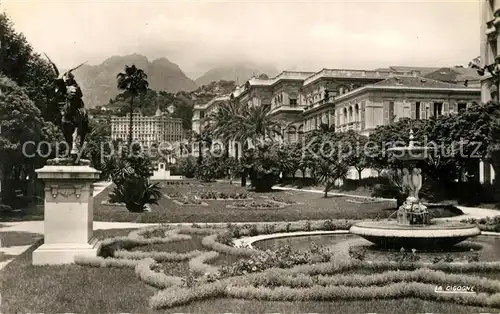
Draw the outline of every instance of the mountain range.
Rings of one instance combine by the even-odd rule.
[[[133,54],[124,56],[113,56],[107,59],[100,64],[96,65],[84,65],[74,71],[75,77],[82,89],[84,96],[86,107],[91,108],[108,104],[109,100],[115,98],[121,91],[116,88],[116,76],[119,72],[123,72],[126,65],[130,65],[134,64],[145,71],[148,76],[149,88],[159,91],[163,91],[174,93],[181,91],[193,91],[204,85],[208,85],[213,82],[222,80],[227,81],[237,81],[241,84],[254,75],[264,73],[271,77],[276,75],[279,72],[273,67],[241,62],[233,64],[214,67],[195,80],[188,77],[177,64],[173,63],[166,58],[161,58],[150,61],[145,56],[138,54]]]

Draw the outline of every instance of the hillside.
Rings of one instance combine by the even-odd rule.
[[[211,69],[201,76],[195,80],[196,84],[200,86],[209,84],[214,81],[218,81],[222,80],[229,81],[234,81],[240,84],[242,84],[251,77],[255,75],[257,76],[262,73],[267,74],[270,78],[278,74],[278,70],[274,67],[269,65],[262,65],[251,63],[235,63],[237,64],[219,66]]]
[[[107,104],[109,100],[114,98],[121,92],[116,87],[116,76],[119,72],[123,72],[125,65],[130,65],[134,64],[145,71],[148,76],[149,87],[152,89],[165,91],[173,93],[180,91],[190,91],[197,88],[196,84],[182,72],[179,66],[164,58],[157,59],[150,62],[145,56],[137,54],[123,56],[112,56],[99,65],[85,65],[74,72],[76,78],[82,89],[84,96],[86,107],[91,108]]]

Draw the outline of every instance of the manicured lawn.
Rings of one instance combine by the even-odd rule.
[[[22,246],[29,245],[33,244],[36,240],[43,238],[43,235],[39,234],[23,232],[10,231],[12,232],[0,232],[1,247]]]
[[[272,197],[276,197],[297,203],[278,209],[236,209],[227,207],[242,201],[231,201],[203,200],[208,206],[195,205],[183,206],[166,197],[161,198],[158,205],[153,205],[153,212],[139,213],[131,213],[123,207],[105,205],[101,202],[108,200],[108,195],[113,187],[108,187],[94,199],[94,221],[124,222],[163,223],[198,222],[248,222],[271,221],[290,221],[328,219],[366,219],[387,218],[395,209],[395,202],[389,201],[378,202],[345,196],[331,196],[324,198],[322,194],[303,191],[286,191],[278,190],[268,193],[255,193],[247,188],[220,182],[216,183],[201,183],[193,180],[191,185],[167,185],[163,183],[162,192],[166,194],[175,193],[192,197],[203,192],[246,193],[256,201],[264,201]],[[36,206],[8,214],[0,213],[0,221],[39,220],[43,220],[43,206]],[[436,217],[446,217],[453,216],[460,213],[446,210],[434,211]],[[367,194],[350,191],[347,193],[358,194]]]
[[[43,220],[44,214],[44,208],[43,203],[38,205],[34,204],[30,205],[27,207],[15,210],[9,211],[4,211],[0,212],[0,221],[8,222],[15,221],[20,221]]]
[[[1,313],[29,312],[58,312],[115,313],[119,312],[152,313],[221,313],[225,312],[252,313],[278,312],[283,313],[364,313],[368,312],[399,313],[433,312],[448,313],[498,312],[498,309],[465,306],[448,302],[438,302],[409,298],[389,300],[380,299],[374,300],[338,300],[330,302],[315,301],[301,302],[292,302],[248,300],[221,298],[193,302],[186,305],[158,311],[152,310],[149,306],[149,299],[158,290],[149,286],[137,278],[132,268],[105,268],[70,265],[66,266],[36,267],[31,265],[31,253],[35,247],[33,247],[7,266],[0,274],[0,289],[2,296]],[[194,236],[191,240],[169,243],[155,248],[171,251],[185,251],[186,244],[191,249],[205,250],[201,245],[200,236]],[[162,269],[165,274],[175,276],[185,276],[189,268],[186,262],[174,263],[162,263]],[[98,230],[95,235],[101,238],[127,235],[131,230]],[[149,245],[138,247],[143,251],[153,248]],[[219,264],[223,258],[213,264]]]
[[[123,207],[109,206],[100,203],[106,199],[111,187],[104,191],[95,198],[94,209],[94,220],[99,221],[159,222],[163,223],[190,222],[247,222],[270,221],[288,221],[330,219],[354,219],[387,218],[394,210],[394,203],[389,201],[359,204],[351,201],[360,201],[349,197],[335,197],[323,198],[322,194],[298,191],[283,191],[277,190],[270,193],[254,193],[244,188],[226,183],[218,183],[202,184],[197,183],[189,186],[173,186],[165,185],[162,190],[164,193],[177,192],[185,196],[194,195],[203,191],[211,191],[229,193],[238,193],[245,192],[255,199],[260,200],[275,196],[297,202],[282,209],[232,209],[226,207],[239,201],[220,201],[204,200],[209,206],[182,206],[165,197],[161,199],[158,206],[153,206],[153,211],[149,213],[130,213]]]

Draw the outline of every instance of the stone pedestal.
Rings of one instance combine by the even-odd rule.
[[[430,224],[430,216],[426,206],[423,205],[419,200],[412,197],[408,197],[406,201],[400,207],[397,212],[397,223],[404,225],[419,225]]]
[[[75,255],[96,256],[100,248],[100,242],[93,237],[93,182],[98,181],[100,172],[91,167],[89,161],[81,161],[79,165],[72,165],[72,161],[65,159],[49,160],[46,166],[37,170],[38,178],[43,180],[45,184],[44,223],[44,244],[34,251],[32,255],[32,265],[39,265],[49,264],[53,265],[74,263]]]

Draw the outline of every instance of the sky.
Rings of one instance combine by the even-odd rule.
[[[295,1],[211,1],[167,0],[105,1],[79,0],[53,1],[35,0],[0,0],[0,7],[10,16],[17,30],[23,32],[36,51],[47,53],[61,68],[68,68],[87,60],[91,64],[98,64],[113,55],[142,54],[151,59],[165,57],[178,64],[187,75],[195,78],[211,67],[238,61],[272,64],[280,70],[304,70],[315,71],[326,68],[372,69],[391,65],[440,66],[467,65],[470,60],[479,55],[480,0],[432,1],[347,1],[323,0]]]

